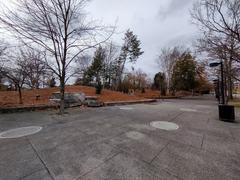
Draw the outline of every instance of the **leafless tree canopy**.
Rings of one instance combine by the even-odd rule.
[[[7,45],[2,41],[0,41],[0,84],[3,77],[2,71],[3,69],[5,58],[5,54],[7,47]]]
[[[79,57],[79,58],[75,60],[75,67],[74,72],[75,72],[74,76],[79,77],[81,77],[82,78],[84,73],[90,65],[91,61],[92,61],[92,57],[91,56],[87,54],[83,54],[83,55]]]
[[[0,45],[1,43],[0,48],[0,56],[2,59],[2,55],[3,56],[5,51],[7,48],[5,45],[4,46],[0,40]]]
[[[226,82],[229,94],[232,94],[232,88],[233,80],[239,80],[238,75],[238,71],[240,60],[240,0],[200,0],[195,4],[191,13],[193,20],[193,22],[197,24],[199,28],[202,33],[202,37],[199,39],[197,47],[198,47],[198,50],[207,52],[209,60],[219,60],[224,61],[224,67],[225,75],[227,78]]]
[[[195,4],[191,14],[192,14],[193,22],[197,24],[200,29],[202,33],[202,37],[199,41],[198,48],[201,51],[205,51],[209,53],[209,57],[217,59],[222,59],[226,58],[226,53],[234,60],[239,62],[240,56],[240,1],[236,0],[201,0]]]
[[[10,86],[14,86],[15,90],[17,90],[19,94],[19,103],[21,104],[23,103],[22,96],[22,90],[23,86],[25,83],[28,75],[26,63],[25,59],[22,52],[21,51],[19,52],[15,52],[15,54],[14,55],[10,55],[8,56],[9,60],[5,62],[0,70],[0,72],[3,76],[3,77],[7,78],[8,82],[12,85]]]
[[[74,59],[85,50],[92,47],[97,43],[96,40],[97,30],[102,30],[102,27],[98,26],[86,21],[86,16],[84,13],[83,8],[89,0],[18,0],[16,4],[17,9],[5,11],[0,18],[1,22],[8,26],[6,27],[16,35],[17,32],[18,37],[25,43],[31,47],[31,43],[36,44],[45,49],[55,58],[57,65],[57,69],[53,68],[54,72],[60,76],[64,75],[61,69],[67,68]]]
[[[36,89],[40,88],[40,85],[44,83],[44,77],[47,73],[48,71],[48,69],[45,62],[45,53],[35,51],[31,49],[24,49],[26,50],[21,50],[21,54],[22,58],[24,61],[25,71],[27,76],[25,84],[32,89],[36,88]]]
[[[177,47],[169,48],[165,48],[161,49],[160,55],[158,57],[156,61],[157,61],[157,63],[165,75],[166,77],[167,83],[167,87],[168,91],[170,87],[170,82],[173,69],[174,66],[176,62],[184,51],[186,51],[187,50],[182,47],[181,47],[175,46]]]
[[[83,10],[89,0],[17,0],[12,8],[7,8],[7,10],[2,10],[0,17],[0,21],[3,25],[6,28],[21,40],[25,45],[46,50],[47,54],[47,64],[55,74],[59,77],[63,102],[64,98],[64,89],[66,78],[70,65],[81,53],[90,48],[94,47],[100,43],[107,40],[113,34],[113,28],[109,28],[112,30],[107,31],[105,27],[96,25],[96,22],[91,22],[87,21],[86,15]],[[62,101],[61,107],[64,105]]]
[[[239,41],[240,43],[240,1],[238,0],[200,0],[199,2],[195,4],[191,14],[193,18],[195,23],[199,25],[202,30],[206,30],[206,28],[213,33],[220,33],[223,35],[230,36]]]

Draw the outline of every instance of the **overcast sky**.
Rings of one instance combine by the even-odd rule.
[[[103,24],[113,25],[117,22],[117,34],[113,36],[113,41],[117,43],[117,45],[122,45],[122,40],[127,29],[131,29],[138,37],[142,43],[141,46],[144,53],[138,60],[135,69],[141,69],[152,77],[160,70],[156,62],[157,57],[159,54],[162,47],[172,47],[176,45],[183,45],[191,48],[193,40],[197,38],[197,29],[191,22],[190,11],[192,8],[194,0],[91,0],[86,8],[86,10],[91,18],[101,20]]]
[[[192,40],[196,38],[197,30],[195,26],[191,24],[191,18],[189,12],[192,7],[194,0],[93,0],[88,4],[87,10],[92,17],[99,19],[108,24],[114,24],[117,19],[118,32],[125,32],[129,27],[136,34],[137,34],[142,43],[142,48],[145,53],[138,61],[137,66],[147,73],[152,76],[158,72],[159,70],[155,61],[162,47],[171,47],[175,45],[180,45],[191,46]],[[119,34],[114,37],[115,41],[121,45],[124,34]]]

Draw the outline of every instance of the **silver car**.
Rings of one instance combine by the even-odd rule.
[[[66,92],[64,98],[64,100],[66,105],[75,104],[83,104],[84,100],[85,102],[85,96],[86,98],[85,94],[80,92],[76,93],[72,93]],[[52,93],[52,94],[49,100],[50,100],[51,103],[56,104],[60,104],[61,97],[61,93],[59,92],[54,92],[56,93]]]

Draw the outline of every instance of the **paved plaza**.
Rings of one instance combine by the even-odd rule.
[[[238,122],[234,123],[223,122],[218,120],[217,102],[211,97],[186,98],[175,100],[162,100],[156,103],[96,108],[81,108],[69,109],[64,116],[57,115],[55,111],[45,111],[9,114],[0,114],[0,132],[22,127],[37,126],[43,127],[38,133],[27,136],[9,139],[0,139],[0,180],[99,180],[146,180],[173,179],[192,180],[197,179],[208,180],[223,180],[240,179],[240,130],[239,111],[236,112]],[[159,129],[150,125],[160,121],[166,121],[176,124],[173,129],[167,130]]]

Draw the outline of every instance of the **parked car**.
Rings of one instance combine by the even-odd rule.
[[[76,93],[72,93],[66,92],[65,95],[64,99],[66,107],[67,106],[69,106],[71,104],[83,104],[85,100],[85,94],[80,92]],[[60,92],[54,92],[56,93],[52,93],[52,94],[49,100],[50,100],[50,102],[54,104],[58,104],[58,105],[60,104],[61,96]]]
[[[85,98],[84,105],[85,105],[89,107],[100,107],[104,105],[103,102],[99,101],[97,96],[86,96]]]

